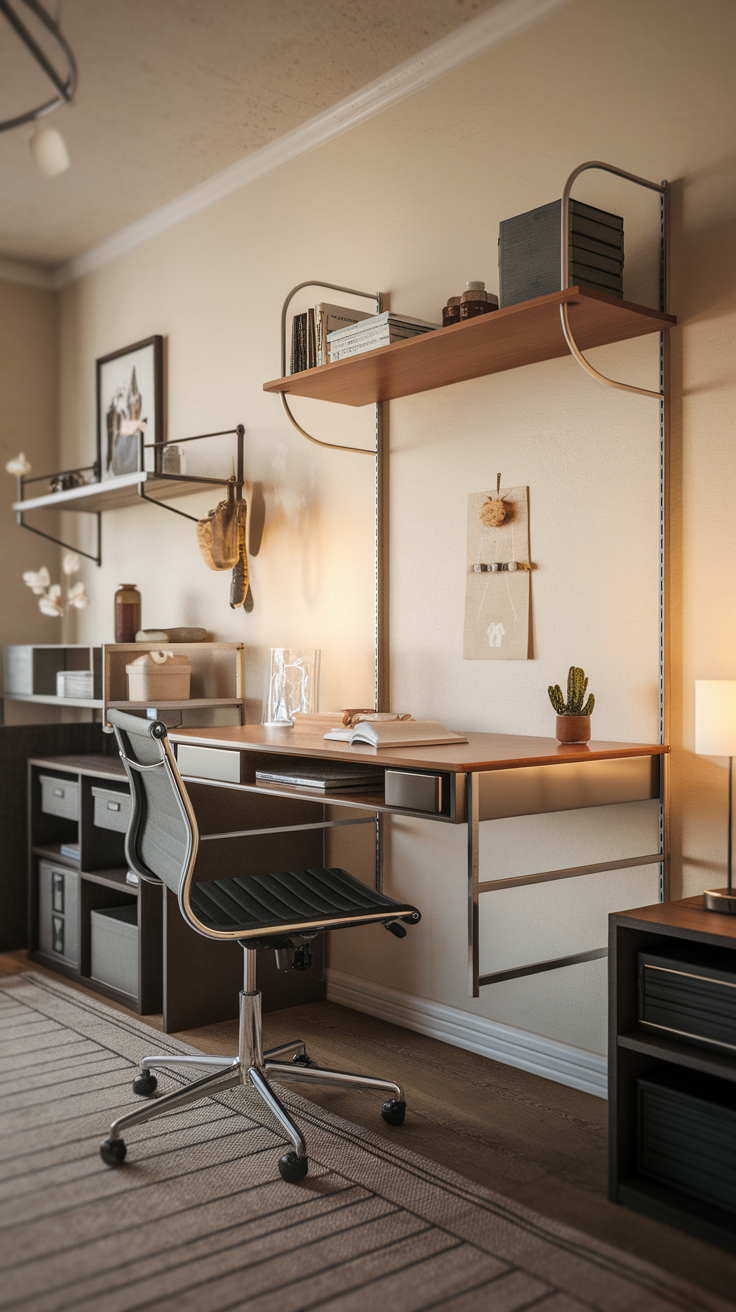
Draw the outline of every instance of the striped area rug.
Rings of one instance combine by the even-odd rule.
[[[128,1135],[128,1161],[118,1170],[103,1166],[97,1148],[113,1115],[138,1103],[130,1087],[139,1059],[149,1051],[192,1052],[190,1048],[80,993],[32,972],[0,980],[0,1306],[39,1312],[141,1312],[219,1312],[242,1308],[252,1312],[429,1312],[429,1308],[460,1312],[591,1312],[726,1312],[727,1305],[645,1263],[541,1216],[402,1148],[400,1129],[381,1136],[353,1126],[287,1090],[284,1097],[304,1128],[310,1156],[310,1175],[297,1187],[281,1181],[276,1164],[285,1144],[266,1108],[243,1088],[168,1115]],[[159,1082],[163,1092],[186,1080],[186,1074]]]

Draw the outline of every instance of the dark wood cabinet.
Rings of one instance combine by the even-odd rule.
[[[609,1198],[729,1250],[736,1251],[736,1213],[728,1207],[715,1205],[642,1172],[641,1081],[682,1070],[692,1073],[687,1082],[690,1093],[712,1096],[712,1077],[736,1086],[736,1050],[725,1043],[718,1045],[667,1030],[645,1027],[640,1023],[640,954],[660,951],[665,946],[668,961],[680,961],[686,974],[696,946],[701,960],[711,957],[716,970],[736,947],[736,917],[704,911],[702,896],[614,914],[609,919]]]

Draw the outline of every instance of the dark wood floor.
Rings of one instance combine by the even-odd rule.
[[[405,1087],[408,1107],[405,1125],[394,1130],[380,1118],[379,1098],[367,1091],[298,1090],[340,1115],[404,1145],[538,1211],[657,1264],[732,1302],[736,1285],[736,1257],[610,1202],[606,1198],[607,1103],[603,1100],[328,1002],[322,1002],[266,1014],[264,1018],[264,1048],[300,1036],[320,1065],[398,1079]],[[176,1036],[210,1054],[237,1053],[237,1025],[235,1021],[184,1032]],[[0,955],[0,974],[28,968],[23,953]],[[161,1016],[142,1018],[160,1031]]]

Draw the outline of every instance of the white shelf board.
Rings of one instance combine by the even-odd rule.
[[[108,709],[133,710],[140,710],[152,705],[161,710],[176,709],[198,709],[237,706],[243,706],[243,699],[233,698],[200,698],[184,700],[122,701],[109,701],[107,705]],[[54,695],[24,694],[5,692],[4,699],[51,705],[77,707],[89,709],[103,709],[105,705],[102,699],[60,697]]]
[[[142,503],[137,493],[138,484],[143,483],[146,494],[155,500],[162,501],[182,497],[206,490],[210,485],[188,480],[184,482],[171,481],[149,472],[133,473],[56,493],[49,493],[13,503],[12,509],[16,512],[45,508],[60,510],[72,510],[92,513],[103,510],[123,508]]]
[[[91,709],[103,709],[104,702],[100,699],[61,697],[56,695],[26,694],[15,693],[5,691],[3,695],[3,699],[42,704],[76,707]]]

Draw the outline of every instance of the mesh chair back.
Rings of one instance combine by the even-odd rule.
[[[126,859],[131,869],[144,878],[154,875],[179,897],[196,853],[198,832],[167,738],[165,726],[161,722],[148,720],[110,709],[108,718],[113,727],[131,788],[132,812],[126,839]]]

